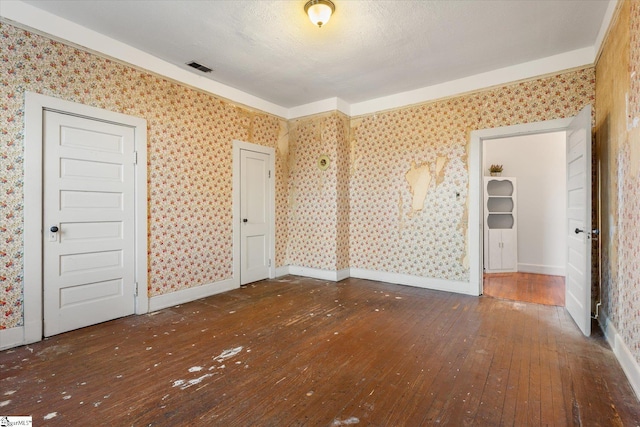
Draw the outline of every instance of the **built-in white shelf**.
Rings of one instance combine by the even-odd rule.
[[[484,228],[484,256],[485,262],[484,266],[486,272],[510,272],[517,271],[517,220],[516,197],[516,179],[512,177],[485,177],[484,196],[485,223]]]

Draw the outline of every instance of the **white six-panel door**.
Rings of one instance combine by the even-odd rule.
[[[134,184],[134,128],[54,112],[44,111],[43,229],[44,317],[44,335],[48,336],[128,315],[134,312],[135,295]]]
[[[568,311],[585,336],[589,336],[591,328],[591,233],[592,229],[591,210],[592,193],[591,188],[592,171],[591,162],[591,107],[589,104],[575,117],[567,129],[567,239],[568,247],[565,292],[565,304]]]
[[[269,216],[270,208],[270,187],[269,182],[270,176],[269,167],[271,158],[267,154],[242,149],[240,153],[240,251],[241,255],[240,283],[245,284],[264,279],[269,277],[270,259],[270,220]]]

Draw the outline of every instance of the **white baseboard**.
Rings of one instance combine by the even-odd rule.
[[[454,281],[432,278],[403,274],[393,273],[354,268],[350,268],[350,273],[351,277],[371,280],[430,289],[478,296],[477,285],[473,286],[470,282],[466,282]]]
[[[295,275],[312,278],[337,282],[341,280],[345,279],[349,277],[349,269],[337,270],[326,270],[306,267],[294,266],[288,266],[288,274]]]
[[[239,288],[239,286],[235,284],[233,278],[211,283],[166,294],[155,296],[149,298],[149,311],[151,312],[200,299],[206,297]]]
[[[289,274],[289,267],[288,265],[286,266],[277,267],[275,272],[275,276],[276,278],[288,275]]]
[[[351,277],[350,268],[345,268],[347,269],[337,270],[336,272],[336,276],[337,280],[335,281],[340,281],[348,278]]]
[[[25,339],[24,328],[22,325],[21,327],[17,327],[0,330],[0,350],[4,350],[10,348],[19,346],[27,343]]]
[[[473,285],[469,282],[454,281],[410,275],[354,268],[349,268],[335,271],[296,266],[279,267],[276,271],[277,277],[283,276],[289,274],[337,282],[350,277],[359,278],[390,283],[451,292],[478,296],[478,284]]]
[[[518,263],[518,272],[530,273],[539,274],[561,276],[566,276],[566,268],[563,266],[558,266],[540,265],[534,264]]]
[[[233,278],[225,280],[182,290],[171,293],[149,298],[149,311],[156,311],[165,308],[185,303],[209,296],[235,289],[239,287],[233,283]],[[25,336],[25,327],[17,327],[0,330],[0,350],[3,350],[39,341],[43,338],[41,337],[31,337]]]
[[[640,400],[640,366],[623,340],[612,323],[603,312],[601,318],[603,322],[599,323],[604,332],[606,338],[632,387],[638,400]]]

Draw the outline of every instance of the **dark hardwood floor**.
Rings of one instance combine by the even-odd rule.
[[[528,302],[540,304],[559,306],[564,306],[565,302],[565,282],[564,277],[538,274],[515,272],[517,273],[502,273],[484,274],[483,287],[483,294],[489,296],[517,301]]]
[[[474,297],[355,279],[334,283],[289,276],[278,280],[263,281],[230,292],[142,316],[133,316],[59,335],[31,345],[0,352],[0,415],[32,415],[36,426],[212,426],[336,426],[356,424],[366,426],[569,426],[634,426],[640,424],[640,406],[617,361],[601,335],[584,338],[563,308],[482,297]]]

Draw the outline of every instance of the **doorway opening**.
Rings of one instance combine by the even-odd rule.
[[[483,145],[482,168],[484,179],[483,191],[484,243],[484,294],[499,298],[550,305],[564,306],[566,258],[566,131],[555,131],[498,138],[485,141]],[[500,166],[503,170],[500,176],[490,176],[491,165]]]
[[[469,185],[471,190],[469,194],[469,215],[472,220],[469,224],[468,245],[471,285],[477,285],[478,296],[483,293],[484,254],[484,241],[483,234],[484,226],[483,191],[484,181],[482,152],[484,144],[490,140],[508,137],[546,133],[557,131],[566,131],[566,221],[565,230],[567,245],[565,299],[565,308],[584,335],[589,336],[591,331],[593,266],[592,249],[599,230],[592,228],[594,217],[592,198],[592,192],[595,181],[592,174],[592,125],[593,119],[591,105],[586,105],[575,117],[480,130],[471,132],[469,156]]]

